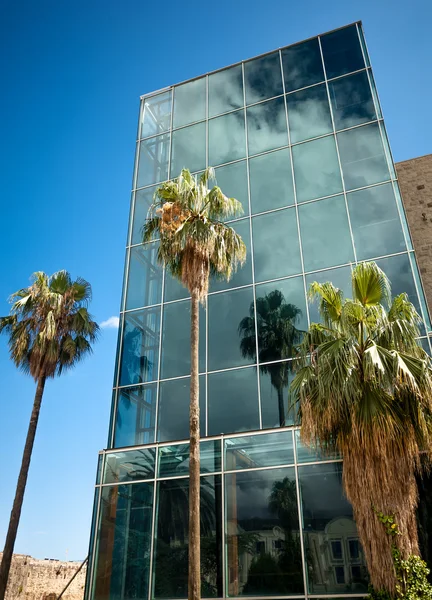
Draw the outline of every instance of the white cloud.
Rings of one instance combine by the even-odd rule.
[[[115,316],[111,316],[111,317],[104,321],[100,323],[100,327],[102,328],[113,329],[118,329],[119,325],[119,317]]]

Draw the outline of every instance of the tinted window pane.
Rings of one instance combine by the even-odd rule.
[[[317,86],[296,92],[287,96],[287,101],[291,143],[298,142],[332,132],[332,125],[326,85],[322,84]]]
[[[349,555],[349,541],[356,541],[360,545],[351,506],[346,499],[342,487],[342,465],[338,463],[299,467],[298,469],[302,503],[305,553],[310,575],[308,583],[309,593],[360,593],[366,591],[368,582],[365,562],[362,552],[356,560]],[[333,542],[339,542],[342,548],[343,564],[329,551]],[[352,579],[350,569],[353,564],[360,567],[358,577]],[[338,577],[336,570],[336,564],[342,570]]]
[[[155,437],[155,421],[156,399],[156,384],[145,385],[118,390],[117,411],[115,429],[114,447],[120,447],[147,444],[153,442]]]
[[[161,301],[162,281],[162,269],[157,263],[157,252],[158,248],[156,243],[152,243],[133,248],[130,251],[127,294],[126,299],[126,310],[142,307],[159,303]]]
[[[336,129],[342,129],[347,128],[377,119],[372,95],[367,74],[364,70],[363,72],[358,73],[329,82],[329,92],[332,105],[333,115]]]
[[[204,169],[206,165],[206,153],[205,149],[206,129],[205,123],[202,123],[188,127],[173,131],[172,138],[171,177],[177,177],[182,169],[186,168],[193,172]]]
[[[396,203],[392,183],[362,190],[348,194],[348,203],[357,256],[359,260],[400,252],[406,250],[403,232]]]
[[[288,149],[281,150],[253,158],[249,161],[250,175],[250,183],[251,203],[252,213],[257,213],[276,208],[280,208],[294,204],[291,162],[290,153]]]
[[[242,437],[238,437],[225,439],[225,470],[233,470],[255,468],[290,464],[294,462],[294,456],[292,431],[282,431],[284,432]]]
[[[246,103],[251,104],[283,93],[280,59],[278,51],[275,53],[259,58],[244,63],[246,94]]]
[[[155,473],[155,448],[144,448],[142,449],[132,450],[125,452],[106,453],[105,460],[104,478],[103,483],[113,483],[146,479],[153,478]]]
[[[162,133],[166,131],[170,128],[171,114],[171,92],[169,91],[164,93],[145,99],[144,104],[141,129],[141,136],[142,138]]]
[[[292,360],[260,366],[260,384],[261,404],[262,424],[263,428],[275,428],[281,425],[293,425],[296,421],[297,408],[292,403],[289,393],[289,387],[294,375]]]
[[[168,163],[169,155],[170,133],[145,140],[140,143],[140,150],[138,172],[136,186],[138,188],[164,181],[168,179]]]
[[[365,67],[358,35],[356,25],[351,26],[320,37],[327,77],[328,79],[361,69]]]
[[[297,145],[292,148],[293,156],[295,179],[298,202],[309,200],[335,194],[342,191],[342,184],[334,137],[331,136],[302,144]]]
[[[253,292],[251,287],[208,296],[208,328],[209,333],[208,348],[208,367],[210,371],[249,364],[253,361],[242,355],[238,330],[239,324],[243,317],[249,314],[250,307],[253,302]]]
[[[174,107],[173,126],[177,127],[201,120],[205,118],[206,90],[206,81],[204,77],[194,81],[175,87],[174,92]]]
[[[297,462],[299,463],[316,462],[324,460],[340,459],[341,457],[334,451],[323,452],[322,450],[315,448],[309,448],[301,442],[300,430],[296,430],[294,433],[294,436],[296,444],[296,448]]]
[[[324,80],[324,76],[321,55],[319,47],[318,38],[313,39],[282,50],[282,59],[285,82],[285,90],[288,92],[318,83]]]
[[[164,446],[159,448],[158,477],[173,477],[185,475],[189,475],[189,444],[182,444],[173,446]],[[221,471],[221,440],[200,442],[200,473]]]
[[[246,154],[244,110],[240,110],[230,114],[209,120],[208,124],[209,146],[209,165],[214,166],[239,159],[244,158]]]
[[[256,368],[247,368],[218,373],[208,374],[208,435],[217,435],[221,433],[245,431],[259,429],[259,411]]]
[[[330,282],[337,288],[341,289],[344,295],[344,298],[352,298],[351,270],[350,266],[337,268],[310,274],[306,276],[306,287],[308,291],[313,282],[323,283]],[[310,323],[318,323],[322,322],[321,316],[319,314],[318,303],[315,301],[309,303],[309,315]]]
[[[170,302],[170,301],[188,298],[190,295],[188,289],[182,285],[182,284],[178,279],[173,277],[168,271],[165,271],[164,299],[165,302]]]
[[[158,357],[159,341],[160,319],[160,307],[159,307],[129,313],[125,316],[124,325],[123,345],[121,357],[120,380],[120,385],[125,385],[141,383],[148,381],[156,380],[158,375]]]
[[[142,242],[142,231],[141,231],[147,217],[148,210],[153,201],[153,196],[158,186],[153,186],[155,187],[146,188],[135,192],[135,200],[133,222],[132,231],[131,244],[137,244]]]
[[[208,76],[209,102],[209,117],[214,116],[244,106],[243,92],[242,69],[241,64]]]
[[[354,256],[344,196],[338,196],[306,204],[299,207],[299,215],[304,265],[306,271],[329,267],[349,262],[354,260]]]
[[[216,176],[217,184],[225,195],[237,199],[242,205],[244,211],[243,215],[248,215],[249,211],[248,193],[247,174],[247,170],[246,161],[236,162],[216,169]]]
[[[237,270],[229,281],[212,278],[210,282],[210,292],[237,287],[250,284],[252,283],[251,247],[250,242],[250,223],[249,219],[243,219],[245,220],[236,221],[230,224],[230,225],[241,237],[246,246],[247,250],[246,261],[244,265]]]
[[[358,188],[388,180],[390,176],[379,128],[377,124],[373,124],[366,126],[357,128],[337,134],[340,155],[346,190]]]
[[[226,509],[226,521],[228,565],[228,594],[235,597],[242,596],[271,596],[304,593],[301,556],[295,477],[293,468],[260,471],[240,472],[225,476],[227,502]]]
[[[301,272],[296,213],[294,209],[288,209],[255,217],[252,219],[254,248],[254,258],[255,278],[257,282],[295,274]]]
[[[175,440],[183,440],[189,438],[189,416],[190,394],[190,377],[161,382],[159,390],[158,434],[157,439],[161,442]],[[200,426],[201,435],[205,436],[205,376],[199,376],[199,383]]]
[[[253,155],[287,145],[288,143],[287,126],[284,99],[282,97],[268,102],[262,103],[247,109],[248,136],[248,143],[249,155]]]
[[[188,598],[188,510],[189,479],[176,479],[158,482],[158,508],[157,533],[154,562],[154,598]],[[201,507],[200,512],[201,538],[201,582],[203,598],[218,597],[222,596],[222,557],[221,512],[222,501],[220,476],[201,477],[200,495]]]
[[[102,489],[98,535],[98,543],[96,548],[93,599],[102,600],[120,598],[146,598],[148,594],[148,588],[150,564],[151,532],[153,501],[153,483],[141,483],[131,485],[107,486]]]
[[[190,349],[191,309],[191,304],[189,300],[181,302],[177,302],[164,305],[163,314],[162,339],[161,378],[168,378],[191,374]],[[201,307],[199,316],[200,320],[199,337],[199,367],[201,373],[205,370],[206,336],[205,338],[206,324],[206,317],[205,310]]]

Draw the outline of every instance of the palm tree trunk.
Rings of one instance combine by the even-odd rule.
[[[191,372],[190,395],[190,457],[189,470],[189,548],[188,585],[188,600],[200,600],[201,592],[200,563],[200,451],[199,447],[200,433],[199,406],[199,305],[198,295],[195,290],[192,294],[191,307]]]
[[[284,399],[283,388],[284,387],[280,386],[277,389],[278,403],[279,415],[279,419],[280,425],[281,427],[285,426],[285,416]]]
[[[21,513],[28,473],[40,410],[45,383],[45,377],[41,376],[38,380],[28,431],[23,454],[22,462],[17,484],[16,492],[11,513],[0,569],[0,600],[4,600],[6,591],[16,537]]]

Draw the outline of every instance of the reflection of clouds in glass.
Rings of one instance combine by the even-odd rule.
[[[332,126],[327,93],[325,85],[320,85],[315,87],[294,93],[287,96],[288,114],[291,139],[291,143],[302,141],[306,139],[323,135],[332,131]]]
[[[342,184],[334,137],[330,136],[321,139],[294,146],[292,150],[293,156],[295,179],[297,195],[297,200],[300,202],[342,192]]]
[[[247,108],[248,136],[248,140],[249,154],[252,155],[269,150],[288,145],[287,126],[284,101],[283,97]]]
[[[288,206],[294,203],[294,198],[291,167],[291,162],[289,149],[284,149],[253,158],[249,162],[252,213],[263,212],[270,209]]]
[[[278,52],[266,56],[243,63],[244,64],[246,95],[246,103],[250,104],[254,102],[282,94],[283,92],[280,60]]]
[[[243,106],[244,102],[243,96],[242,65],[238,65],[233,67],[209,76],[208,80],[209,98],[209,117],[214,116]]]
[[[206,159],[205,152],[205,138],[206,134],[205,122],[178,130],[173,132],[171,167],[171,177],[177,177],[183,168],[188,168],[191,172],[198,171],[205,168],[205,163]]]
[[[356,24],[321,36],[321,42],[325,66],[326,66],[326,74],[328,79],[359,70],[365,67],[363,56],[357,31]]]
[[[342,129],[361,124],[376,119],[376,115],[370,87],[366,72],[362,72],[354,75],[348,76],[329,83],[329,89],[336,129]]]
[[[319,46],[317,38],[304,42],[282,50],[282,59],[285,81],[285,88],[287,92],[314,84],[324,80],[323,68]]]
[[[139,163],[136,187],[138,188],[164,181],[168,178],[168,160],[169,152],[170,134],[163,135],[154,137],[141,142],[140,147]]]
[[[171,108],[171,92],[169,91],[149,98],[144,101],[144,106],[142,120],[141,137],[145,137],[158,134],[168,130],[170,126]]]
[[[248,196],[247,173],[246,161],[235,163],[216,169],[216,180],[218,185],[226,196],[235,198],[242,204],[244,216],[248,214]]]
[[[224,116],[209,120],[208,124],[209,132],[209,164],[214,166],[245,157],[246,152],[245,143],[245,133],[244,110],[240,110]]]
[[[238,287],[244,285],[252,284],[252,273],[250,245],[250,223],[249,219],[243,219],[230,224],[230,225],[240,236],[245,244],[247,251],[245,264],[241,267],[240,266],[229,281],[217,279],[218,278],[211,277],[209,290],[210,292],[219,291],[226,289]]]
[[[388,180],[390,176],[378,125],[373,124],[337,134],[339,148],[346,189],[353,189]]]
[[[183,84],[174,88],[174,104],[173,127],[179,127],[200,120],[205,119],[206,85],[205,76],[189,83]]]

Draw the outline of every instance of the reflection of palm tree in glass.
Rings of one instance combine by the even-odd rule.
[[[278,397],[279,423],[282,427],[286,420],[283,390],[288,386],[291,367],[291,362],[282,362],[271,364],[261,364],[293,357],[295,346],[300,343],[304,332],[297,329],[295,325],[302,313],[298,306],[285,302],[285,298],[280,290],[275,290],[262,297],[256,299],[256,309],[257,325],[260,371],[264,374],[269,374],[272,386],[276,389]],[[251,303],[248,316],[242,319],[239,325],[238,330],[241,337],[240,349],[244,357],[256,360],[255,316],[253,303]]]

